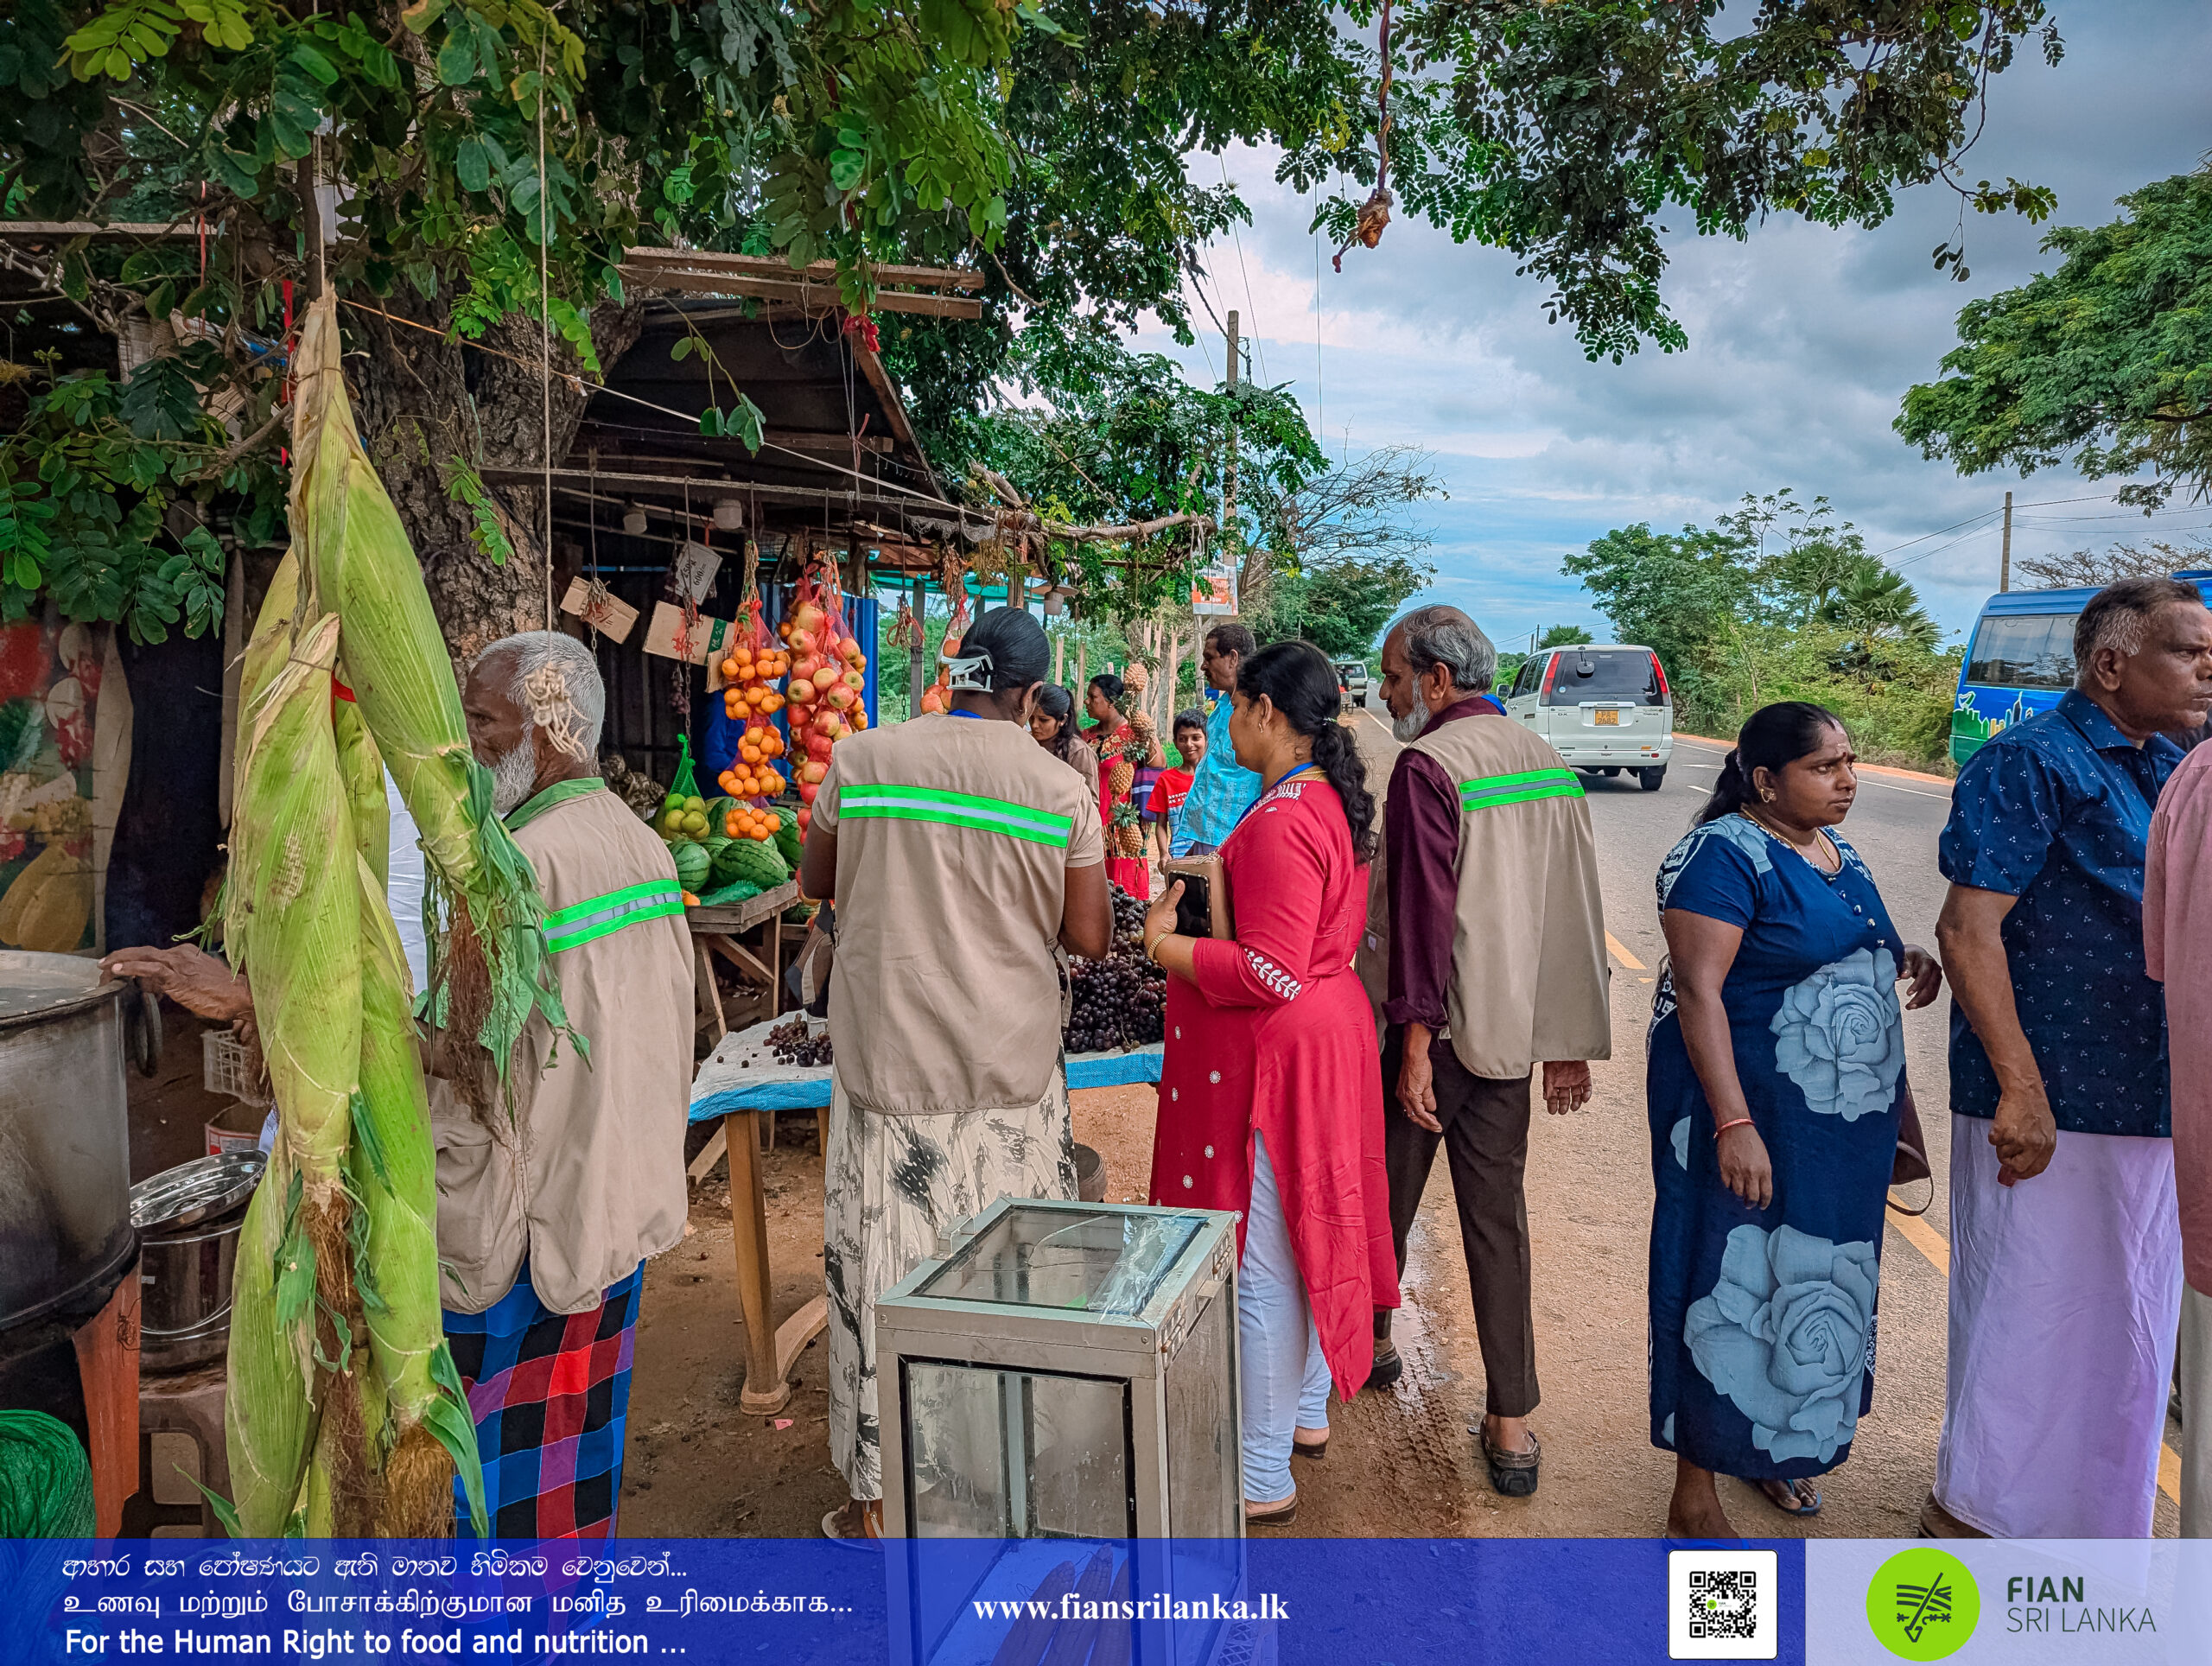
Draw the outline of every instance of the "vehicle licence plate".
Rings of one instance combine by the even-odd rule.
[[[1599,726],[1618,726],[1619,722],[1619,713],[1618,709],[1597,709],[1592,713],[1593,722]]]

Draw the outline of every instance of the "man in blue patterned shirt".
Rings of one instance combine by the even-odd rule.
[[[1236,675],[1243,658],[1257,651],[1253,633],[1244,625],[1224,622],[1210,629],[1204,644],[1201,665],[1209,686],[1218,693],[1207,728],[1207,749],[1172,826],[1170,853],[1173,856],[1207,854],[1217,849],[1255,800],[1260,790],[1260,775],[1237,766],[1229,729]]]
[[[2182,1289],[2162,990],[2145,973],[2142,900],[2149,829],[2160,791],[2183,754],[2159,731],[2194,726],[2212,709],[2212,615],[2191,584],[2145,577],[2109,586],[2082,614],[2075,633],[2075,685],[2055,709],[1995,734],[1962,768],[1938,855],[1950,887],[1936,931],[1952,985],[1949,1340],[1947,1411],[1924,1530],[2013,1538],[2149,1536]]]

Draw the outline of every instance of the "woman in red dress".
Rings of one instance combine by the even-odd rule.
[[[1133,802],[1139,768],[1164,766],[1164,756],[1155,741],[1142,760],[1124,757],[1135,742],[1135,728],[1118,706],[1126,690],[1122,679],[1108,672],[1091,677],[1086,690],[1086,709],[1096,722],[1084,736],[1098,755],[1101,809],[1107,844],[1108,880],[1140,900],[1150,899],[1149,867],[1141,849],[1135,856],[1123,853],[1124,826],[1129,843],[1137,843],[1138,828],[1133,810],[1121,827],[1115,821],[1116,807]],[[1116,766],[1127,763],[1119,790],[1116,790]]]
[[[1146,952],[1169,971],[1166,1040],[1150,1191],[1152,1203],[1236,1211],[1240,1223],[1240,1383],[1247,1522],[1286,1526],[1295,1517],[1291,1452],[1319,1458],[1327,1440],[1326,1398],[1332,1379],[1347,1401],[1366,1380],[1372,1363],[1374,1309],[1399,1305],[1383,1157],[1383,1112],[1374,1021],[1351,961],[1363,922],[1376,814],[1356,743],[1338,722],[1339,691],[1329,661],[1311,644],[1287,641],[1247,658],[1240,665],[1230,732],[1238,764],[1262,774],[1262,792],[1223,848],[1236,940],[1186,938],[1174,932],[1179,881],[1151,910],[1145,925]]]

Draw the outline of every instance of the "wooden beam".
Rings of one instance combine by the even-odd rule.
[[[620,268],[626,281],[637,287],[671,289],[683,293],[736,296],[794,303],[810,315],[822,315],[842,309],[843,303],[832,266],[823,265],[798,273],[779,262],[739,257],[697,257],[674,251],[652,251],[649,258],[637,258],[643,251],[632,251]],[[874,308],[880,312],[915,314],[974,321],[982,315],[980,299],[923,289],[887,285],[877,290]],[[879,268],[880,279],[899,271],[930,272],[931,269]],[[741,265],[723,264],[724,261],[745,261]]]
[[[195,217],[175,223],[121,222],[105,225],[89,221],[0,221],[0,241],[27,242],[64,240],[81,236],[99,238],[133,238],[193,237],[198,235],[200,223]]]
[[[838,274],[836,262],[820,260],[804,269],[795,268],[779,257],[639,246],[626,250],[623,264],[671,264],[702,271],[715,270],[786,282],[816,282],[835,289]],[[904,286],[911,289],[974,290],[982,288],[984,275],[978,270],[907,265],[883,264],[872,269],[878,284]]]
[[[611,503],[622,501],[618,493],[643,486],[664,493],[686,488],[726,488],[729,494],[781,502],[865,506],[875,512],[902,512],[906,506],[894,498],[870,496],[863,488],[866,481],[822,488],[781,486],[716,477],[634,474],[601,468],[596,472],[565,467],[550,472],[555,488]],[[480,472],[488,483],[506,486],[541,487],[547,477],[541,468],[486,467]],[[924,501],[918,507],[933,510],[936,505]]]

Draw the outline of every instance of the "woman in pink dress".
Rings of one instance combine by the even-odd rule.
[[[1176,882],[1147,916],[1146,952],[1170,972],[1150,1201],[1236,1211],[1240,1232],[1239,1312],[1244,1484],[1248,1523],[1287,1526],[1296,1515],[1291,1453],[1320,1458],[1327,1440],[1326,1402],[1332,1379],[1347,1401],[1367,1379],[1372,1359],[1374,1309],[1399,1305],[1383,1159],[1383,1112],[1374,1021],[1351,961],[1363,922],[1376,817],[1355,741],[1338,722],[1339,692],[1330,663],[1312,644],[1287,641],[1244,659],[1239,669],[1230,731],[1238,764],[1262,774],[1262,792],[1223,848],[1236,940],[1191,938],[1175,932]]]

